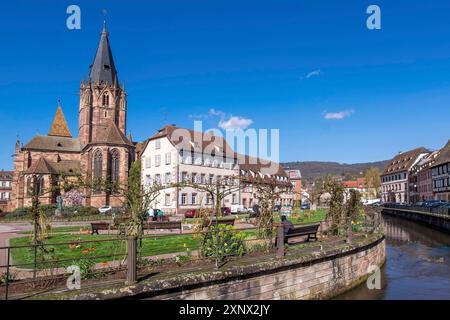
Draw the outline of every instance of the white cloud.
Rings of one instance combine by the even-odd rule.
[[[321,74],[321,70],[319,69],[317,70],[315,70],[308,73],[305,77],[307,79],[308,79],[315,76],[319,76]]]
[[[342,120],[352,115],[355,111],[353,110],[344,110],[346,111],[334,112],[328,112],[323,115],[324,119],[329,120]]]
[[[227,119],[228,120],[222,119],[221,119],[219,123],[219,127],[225,130],[245,129],[250,126],[253,122],[253,120],[251,119],[241,117],[237,116],[232,116]]]
[[[225,115],[225,113],[223,111],[217,110],[213,108],[211,108],[208,112],[209,115],[213,116],[217,116],[224,117]]]
[[[206,114],[202,114],[194,116],[189,114],[189,118],[205,119],[219,117],[220,120],[217,125],[224,130],[246,129],[255,122],[251,119],[239,116],[235,116],[231,114],[227,114],[226,112],[216,109],[210,108]]]

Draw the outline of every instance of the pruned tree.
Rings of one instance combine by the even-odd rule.
[[[292,185],[278,181],[272,178],[257,176],[247,181],[257,190],[257,196],[260,213],[257,219],[257,224],[259,235],[266,238],[269,237],[272,241],[272,233],[274,229],[274,219],[273,214],[277,199],[280,199],[282,194],[292,189]]]
[[[324,190],[330,193],[331,197],[330,202],[330,207],[327,216],[327,220],[329,220],[331,224],[329,228],[328,232],[333,235],[339,235],[341,230],[344,205],[344,188],[341,183],[338,182],[334,179],[327,179],[324,185]]]
[[[361,193],[355,190],[350,190],[349,198],[345,205],[345,214],[344,219],[346,234],[346,240],[348,243],[351,242],[352,234],[352,221],[356,220],[357,216],[361,213],[362,208],[361,197]]]
[[[371,167],[365,171],[364,175],[367,191],[367,198],[371,199],[376,198],[378,198],[380,194],[381,184],[381,180],[380,176],[381,174],[379,169],[375,167]]]

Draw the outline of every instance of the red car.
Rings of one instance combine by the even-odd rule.
[[[195,217],[197,213],[197,209],[190,209],[186,211],[184,215],[186,219],[187,218],[195,218]]]

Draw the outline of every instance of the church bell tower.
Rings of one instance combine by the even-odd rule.
[[[81,144],[84,145],[97,141],[101,132],[106,130],[112,124],[116,125],[121,132],[126,136],[126,115],[127,107],[126,94],[124,86],[120,86],[109,41],[109,37],[106,27],[106,21],[104,21],[99,43],[94,60],[90,68],[89,76],[87,82],[83,80],[80,85],[79,116],[79,139]]]

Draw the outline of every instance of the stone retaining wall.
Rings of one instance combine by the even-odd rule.
[[[392,208],[383,208],[381,213],[417,222],[439,230],[445,232],[450,233],[450,216],[416,211],[406,209]]]
[[[292,253],[281,259],[271,255],[264,257],[249,259],[243,258],[228,264],[218,270],[209,268],[198,270],[157,275],[131,286],[115,286],[34,297],[38,299],[157,299],[220,300],[300,299],[324,299],[332,297],[351,289],[367,279],[370,265],[382,266],[385,261],[385,240],[383,235],[372,235],[367,238],[361,239],[351,245],[342,244],[330,249],[309,253],[296,254]]]
[[[370,246],[358,252],[334,256],[323,260],[311,261],[307,264],[257,276],[242,279],[238,279],[228,282],[191,289],[155,296],[149,299],[176,299],[199,300],[271,300],[324,299],[333,297],[354,287],[367,279],[369,265],[383,266],[385,259],[385,242],[381,241],[374,246]]]

